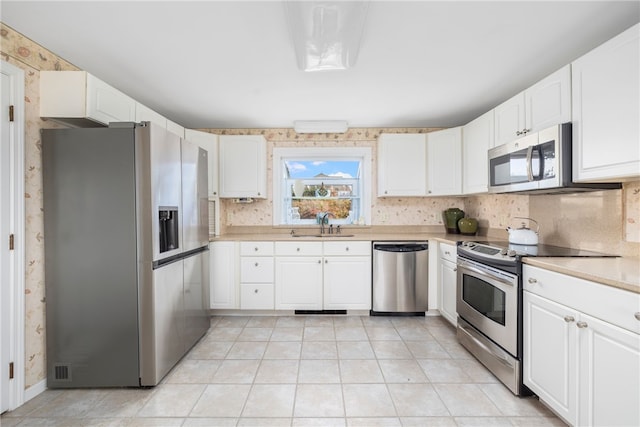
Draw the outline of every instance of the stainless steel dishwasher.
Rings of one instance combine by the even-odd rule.
[[[371,315],[424,315],[428,308],[428,242],[410,242],[373,242],[372,283],[372,306]]]

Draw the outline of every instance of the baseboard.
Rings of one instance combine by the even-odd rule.
[[[24,400],[23,404],[27,402],[42,393],[47,390],[47,382],[45,378],[39,382],[25,389],[24,394]]]

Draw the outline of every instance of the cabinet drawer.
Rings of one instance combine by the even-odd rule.
[[[241,264],[240,277],[240,281],[244,283],[272,283],[274,275],[274,261],[272,257],[241,257],[240,266]]]
[[[439,255],[441,259],[445,259],[455,263],[457,260],[457,247],[453,245],[445,243],[439,243]]]
[[[240,309],[274,309],[274,288],[273,284],[240,284]]]
[[[275,242],[275,254],[281,256],[322,256],[322,242],[311,242],[301,241],[299,242]]]
[[[347,255],[360,256],[371,256],[371,242],[367,241],[338,241],[336,242],[332,241],[330,242],[324,242],[324,255],[331,255],[329,256],[338,255],[343,256]]]
[[[640,335],[640,320],[635,318],[635,314],[640,312],[640,294],[635,293],[567,275],[524,264],[523,269],[523,286],[524,290],[572,308]]]
[[[240,242],[240,254],[243,256],[272,256],[274,253],[274,249],[273,242]]]

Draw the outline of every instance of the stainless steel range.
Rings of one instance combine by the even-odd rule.
[[[522,258],[527,256],[550,257],[604,257],[609,255],[588,251],[545,245],[516,245],[501,241],[487,241],[485,242],[463,242],[458,246],[457,291],[457,300],[456,305],[458,316],[457,336],[460,343],[467,349],[516,395],[527,395],[532,393],[522,382]]]

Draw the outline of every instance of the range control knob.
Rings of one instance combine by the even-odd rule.
[[[516,251],[514,250],[508,250],[507,252],[507,256],[511,257],[515,257],[516,255]]]
[[[501,249],[500,252],[501,255],[506,256],[508,251],[506,250],[508,249]]]

